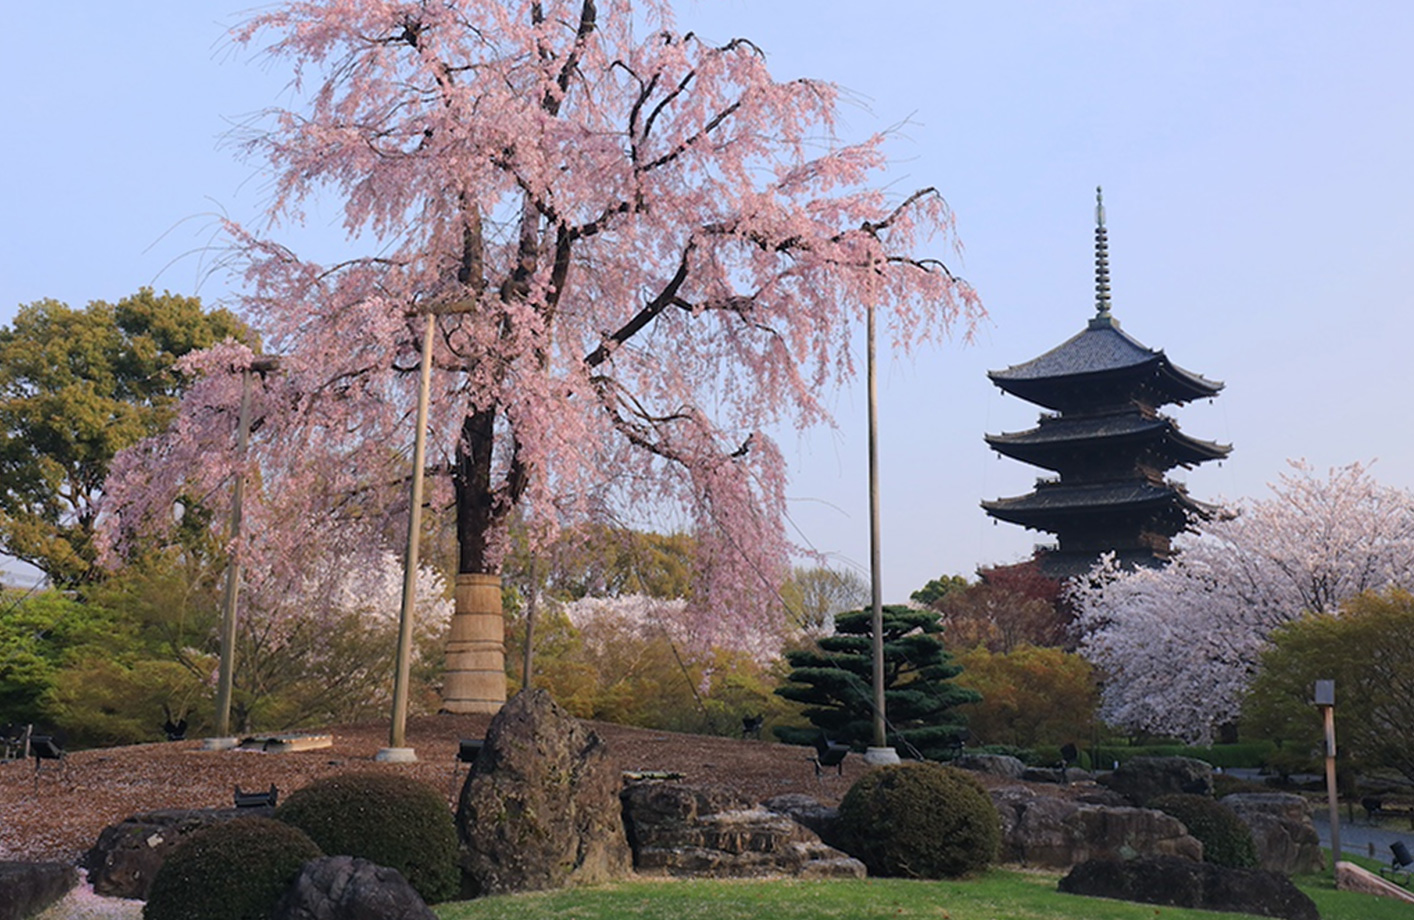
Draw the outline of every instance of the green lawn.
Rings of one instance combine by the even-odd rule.
[[[889,879],[854,881],[745,880],[715,881],[633,881],[592,888],[498,897],[439,905],[435,910],[441,920],[498,920],[509,916],[522,920],[613,920],[632,917],[641,920],[880,920],[1150,920],[1237,920],[1248,915],[1208,912],[1072,896],[1056,891],[1057,874],[994,870],[972,880],[930,882]],[[1407,904],[1336,890],[1327,875],[1296,878],[1297,884],[1316,901],[1323,920],[1408,920],[1414,913]]]

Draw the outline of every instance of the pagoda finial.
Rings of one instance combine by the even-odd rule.
[[[1097,186],[1095,246],[1096,258],[1096,303],[1097,319],[1110,319],[1110,286],[1108,258],[1107,231],[1105,225],[1105,213],[1101,187]]]

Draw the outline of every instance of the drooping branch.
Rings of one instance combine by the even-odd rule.
[[[690,240],[684,249],[674,275],[659,293],[616,331],[608,335],[583,361],[591,369],[601,364],[619,347],[648,325],[664,310],[675,302],[678,292],[688,277],[691,256],[696,243]]]

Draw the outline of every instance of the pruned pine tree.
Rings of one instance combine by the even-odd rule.
[[[889,742],[903,755],[939,760],[951,758],[966,735],[966,720],[955,708],[981,699],[978,692],[958,686],[953,680],[962,670],[944,646],[939,615],[934,611],[887,604],[883,609],[883,646],[885,665],[885,705]],[[872,640],[872,610],[862,609],[835,617],[835,634],[818,638],[813,649],[788,650],[785,657],[792,668],[786,683],[775,691],[779,696],[806,705],[803,713],[813,727],[776,727],[777,738],[788,743],[811,744],[823,733],[829,740],[848,743],[861,750],[873,741]]]

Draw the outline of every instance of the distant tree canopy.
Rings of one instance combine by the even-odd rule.
[[[1050,647],[1071,645],[1073,641],[1069,629],[1071,614],[1067,605],[1060,599],[1060,583],[1042,573],[1034,561],[980,569],[978,581],[970,583],[961,576],[940,576],[911,595],[913,600],[940,613],[948,635],[949,646],[954,649],[983,645],[994,652],[1008,652],[1025,644]]]
[[[936,605],[941,599],[954,592],[965,590],[968,586],[968,582],[965,577],[958,575],[943,575],[929,581],[921,588],[913,592],[910,596],[912,600],[922,605],[931,607]]]
[[[891,604],[883,608],[883,631],[885,706],[890,741],[905,755],[915,751],[929,759],[947,759],[965,734],[965,718],[956,710],[960,705],[978,701],[981,696],[952,682],[962,670],[944,648],[938,614]],[[823,731],[829,738],[863,748],[873,739],[872,643],[872,611],[865,608],[835,617],[835,635],[818,638],[815,649],[788,650],[785,657],[792,668],[786,683],[775,691],[778,695],[805,705],[803,714],[815,728],[777,726],[774,733],[786,743],[809,744]]]
[[[870,588],[865,579],[852,570],[839,570],[821,566],[796,566],[781,592],[788,619],[795,627],[808,633],[820,633],[831,629],[836,614],[861,607],[869,602]]]
[[[1092,730],[1099,694],[1091,665],[1080,655],[1055,648],[1045,648],[1024,644],[1005,652],[992,652],[984,644],[958,652],[956,656],[964,671],[957,682],[980,693],[982,700],[962,707],[968,719],[971,743],[1032,748],[1045,745],[1059,746],[1082,739]]]
[[[0,329],[0,552],[41,569],[56,586],[77,586],[94,580],[96,502],[115,453],[162,429],[172,417],[182,382],[174,366],[180,356],[228,338],[251,340],[248,328],[227,310],[204,311],[198,299],[144,289],[114,305],[96,300],[80,311],[50,299],[22,306],[11,325]]]
[[[1261,655],[1261,668],[1243,704],[1243,732],[1277,741],[1297,755],[1311,755],[1321,747],[1322,726],[1309,704],[1316,679],[1335,680],[1340,758],[1359,770],[1392,769],[1414,782],[1414,594],[1398,588],[1381,593],[1367,592],[1347,601],[1337,613],[1311,614],[1277,628],[1271,635],[1271,646]]]

